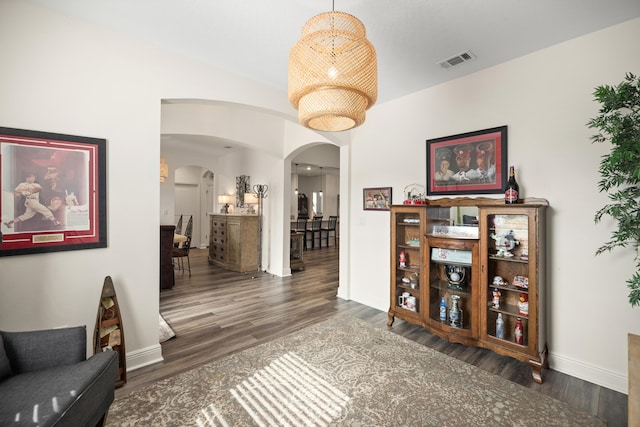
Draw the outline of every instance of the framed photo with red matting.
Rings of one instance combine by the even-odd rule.
[[[0,256],[19,255],[107,247],[106,187],[106,140],[102,139],[0,127],[0,229],[1,233]]]
[[[427,140],[427,195],[497,194],[504,192],[507,180],[507,126],[493,128],[439,138]]]

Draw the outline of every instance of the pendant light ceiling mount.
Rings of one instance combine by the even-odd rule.
[[[342,12],[336,12],[332,7],[332,12],[325,12],[311,18],[303,27],[301,38],[292,48],[289,55],[288,80],[288,94],[290,102],[298,111],[298,119],[303,126],[320,131],[344,131],[358,126],[364,123],[367,109],[374,105],[377,99],[377,58],[375,48],[366,38],[366,31],[362,22],[352,15]]]

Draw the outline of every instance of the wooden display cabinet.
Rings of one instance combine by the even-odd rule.
[[[542,199],[526,199],[523,204],[505,205],[501,199],[476,198],[442,198],[428,200],[425,205],[391,206],[391,298],[387,324],[391,327],[396,317],[418,325],[445,339],[471,346],[485,347],[499,354],[509,356],[530,364],[533,378],[538,383],[542,382],[541,369],[548,366],[546,341],[544,264],[545,252],[545,217],[547,201]],[[452,321],[450,314],[453,298],[461,308],[462,322]],[[501,338],[496,335],[496,323],[499,314],[504,320],[504,334]],[[515,327],[519,318],[522,325],[522,341],[517,343]],[[443,296],[446,304],[446,319],[440,318],[440,307]],[[403,294],[415,298],[415,306],[407,307]],[[401,250],[406,256],[407,260],[404,266],[400,265]],[[494,290],[499,293],[498,301],[494,302]],[[527,301],[526,307],[520,304],[520,298]],[[464,275],[464,281],[452,274]]]
[[[423,320],[422,312],[425,299],[423,299],[423,287],[421,282],[423,267],[424,250],[423,240],[426,206],[393,206],[391,210],[391,305],[388,313],[390,326],[395,316],[413,323],[422,324]]]

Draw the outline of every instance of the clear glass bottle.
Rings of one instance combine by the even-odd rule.
[[[496,322],[496,337],[502,339],[504,339],[504,321],[502,317],[502,313],[498,313],[498,316]]]

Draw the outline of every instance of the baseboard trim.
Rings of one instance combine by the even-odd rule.
[[[624,394],[628,394],[628,376],[615,372],[571,358],[551,352],[549,354],[549,362],[551,369],[616,391]]]
[[[161,362],[164,360],[162,356],[162,349],[160,344],[156,344],[142,349],[131,352],[127,352],[127,371],[133,371],[149,365]]]

